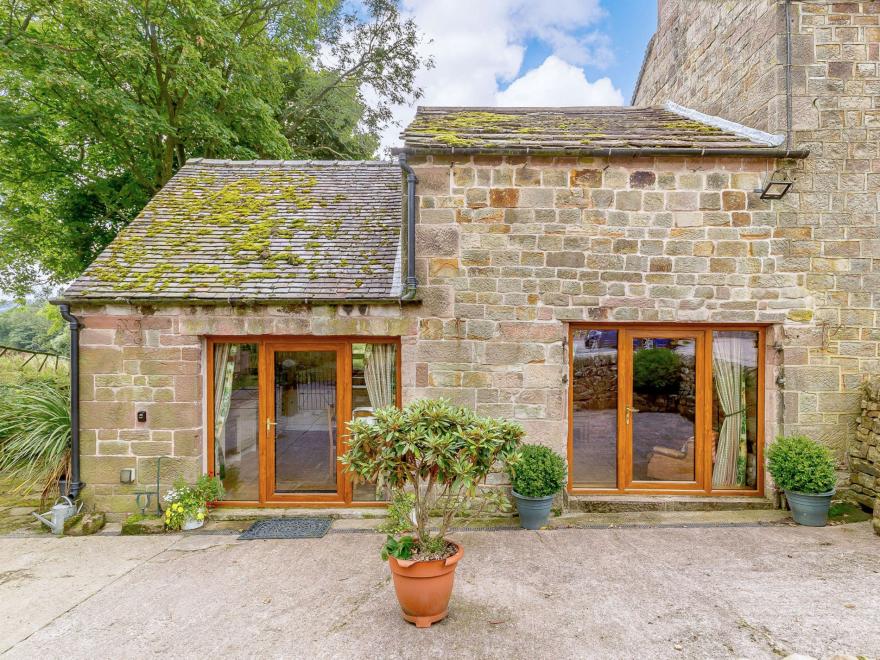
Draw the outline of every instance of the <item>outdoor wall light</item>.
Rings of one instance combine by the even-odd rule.
[[[754,190],[756,193],[760,193],[760,198],[763,199],[775,200],[782,199],[794,183],[784,173],[777,171],[767,177],[761,189]]]
[[[125,484],[130,484],[134,482],[135,472],[134,468],[124,468],[120,470],[120,483]]]

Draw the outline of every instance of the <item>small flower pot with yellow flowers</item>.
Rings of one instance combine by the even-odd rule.
[[[221,499],[223,495],[223,487],[219,478],[206,475],[202,475],[194,485],[189,485],[181,480],[176,481],[174,487],[163,498],[167,505],[164,516],[166,529],[175,531],[182,530],[186,531],[196,529],[204,525],[208,510],[208,503]]]

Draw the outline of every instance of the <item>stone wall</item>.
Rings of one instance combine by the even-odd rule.
[[[784,25],[783,4],[777,0],[659,0],[658,29],[648,47],[648,55],[633,97],[633,105],[649,105],[671,100],[763,130],[774,130],[785,121],[785,84],[776,63],[784,61],[784,51],[780,53],[779,33]]]
[[[792,146],[810,148],[811,157],[788,168],[796,185],[778,207],[778,272],[807,272],[806,288],[814,304],[809,322],[797,328],[784,328],[780,344],[784,350],[783,431],[809,434],[835,447],[841,457],[854,431],[859,402],[858,387],[867,375],[880,373],[880,219],[877,214],[880,178],[880,1],[795,1],[791,3],[792,29]],[[785,26],[782,0],[662,0],[658,29],[634,100],[638,104],[660,104],[667,100],[776,133],[785,133]]]
[[[162,487],[170,486],[178,475],[193,481],[207,466],[205,460],[204,405],[205,336],[215,335],[362,335],[412,337],[418,328],[415,319],[404,317],[403,307],[339,307],[155,307],[110,305],[73,309],[86,326],[81,333],[81,429],[82,479],[87,485],[83,496],[100,509],[115,512],[135,510],[133,492],[155,483],[157,456],[168,456],[162,462]],[[412,341],[402,340],[404,392],[412,386],[413,375]],[[119,483],[119,470],[127,467],[136,468],[137,483],[128,487]],[[137,422],[136,412],[142,410],[148,414],[146,422]],[[426,291],[425,309],[432,310],[431,291]]]
[[[861,403],[861,412],[854,440],[849,451],[852,470],[851,479],[851,494],[854,499],[864,506],[872,508],[880,495],[880,377],[865,384]]]

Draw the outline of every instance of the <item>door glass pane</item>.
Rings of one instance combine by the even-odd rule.
[[[711,485],[717,489],[744,488],[754,489],[757,485],[758,353],[758,331],[714,331],[712,347],[713,397],[712,430],[714,466]]]
[[[259,499],[259,451],[258,438],[259,408],[258,347],[254,344],[218,344],[214,345],[213,367],[214,473],[221,478],[225,491],[224,499],[238,501],[255,501]]]
[[[379,408],[396,405],[397,395],[397,345],[388,343],[377,343],[367,344],[352,344],[352,419],[371,419],[374,411]],[[389,499],[387,493],[377,492],[376,483],[355,483],[353,490],[353,500],[358,501],[380,501]]]
[[[633,339],[633,364],[632,443],[633,481],[695,481],[695,422],[696,400],[695,338],[662,338],[640,337]]]
[[[274,353],[275,455],[275,493],[335,493],[337,489],[337,468],[336,351],[278,351]]]
[[[616,330],[593,330],[577,330],[573,335],[573,416],[572,420],[573,446],[573,486],[581,488],[613,488],[617,486],[617,417],[618,395],[618,334]]]

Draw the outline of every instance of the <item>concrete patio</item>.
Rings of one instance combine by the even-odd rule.
[[[230,533],[192,535],[0,538],[0,655],[11,658],[50,657],[83,658],[161,656],[172,657],[431,657],[774,658],[799,653],[823,659],[836,654],[880,656],[880,543],[867,522],[817,529],[784,525],[686,528],[681,527],[469,532],[455,534],[467,549],[458,573],[449,619],[423,632],[400,619],[387,567],[377,558],[382,536],[336,528],[323,539],[240,542]]]

